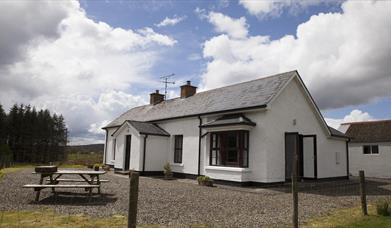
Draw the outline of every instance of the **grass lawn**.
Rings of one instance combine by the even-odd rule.
[[[47,209],[35,211],[0,211],[0,227],[38,227],[42,228],[61,227],[83,228],[94,227],[126,227],[126,217],[122,216],[115,216],[108,218],[95,218],[89,217],[82,215],[61,215],[57,214],[52,211]]]
[[[30,164],[16,164],[11,167],[2,169],[0,169],[0,180],[8,173],[16,172],[27,168],[32,168],[36,165]],[[65,168],[85,168],[85,166],[81,165],[65,164],[63,164],[58,167]]]
[[[0,227],[17,227],[30,228],[35,227],[44,228],[61,227],[84,228],[104,228],[108,227],[117,228],[123,228],[127,227],[127,220],[126,216],[118,215],[107,218],[94,218],[83,215],[63,215],[57,214],[52,211],[48,209],[43,209],[38,211],[0,211]],[[140,225],[136,227],[145,228],[162,228],[168,226],[158,225]],[[204,228],[208,226],[200,225],[192,225],[188,227],[195,228]]]
[[[360,207],[349,209],[343,209],[335,211],[328,216],[324,217],[316,218],[301,226],[307,228],[351,228],[382,228],[386,228],[391,227],[391,217],[387,217],[381,216],[376,215],[376,211],[375,206],[369,205],[368,210],[369,216],[363,216]]]

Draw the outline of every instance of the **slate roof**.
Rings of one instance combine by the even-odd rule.
[[[158,126],[157,124],[145,122],[133,121],[128,120],[123,123],[123,124],[128,123],[132,126],[141,134],[155,135],[166,136],[170,136],[170,134],[163,129]],[[113,135],[121,128],[119,128],[111,135]]]
[[[391,120],[382,120],[380,121],[355,122],[351,123],[344,123],[350,125],[345,134],[351,138],[351,142],[369,142],[367,143],[376,142],[391,142]]]
[[[241,83],[197,93],[191,97],[185,98],[176,98],[164,101],[155,105],[146,105],[133,108],[123,114],[110,123],[105,128],[120,126],[125,120],[143,121],[154,121],[181,117],[194,116],[201,114],[205,114],[242,109],[261,107],[265,106],[273,99],[292,77],[296,76],[297,70],[288,72]]]
[[[206,123],[201,126],[202,127],[206,128],[210,127],[227,126],[238,125],[242,125],[255,126],[256,124],[242,114],[235,114],[231,115],[225,115],[217,119]]]

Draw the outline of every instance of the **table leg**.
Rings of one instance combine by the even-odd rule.
[[[35,201],[38,202],[39,200],[41,188],[37,189]],[[44,178],[44,176],[42,175],[40,176],[40,180],[39,184],[42,185]]]
[[[50,178],[50,183],[51,185],[55,184],[55,181],[53,180],[53,176],[51,173]],[[52,187],[52,193],[55,193],[55,189],[56,188]]]
[[[97,180],[97,184],[99,185],[98,190],[98,194],[101,194],[101,187],[100,189],[101,183],[100,182],[99,175],[96,176]]]

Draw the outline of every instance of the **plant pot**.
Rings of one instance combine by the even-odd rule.
[[[211,180],[207,181],[204,181],[204,186],[213,187],[213,181],[209,181]]]
[[[95,171],[99,171],[99,166],[95,166],[94,169]]]
[[[208,181],[204,180],[205,181],[198,180],[198,184],[201,186],[204,186],[213,187],[213,181],[209,180]]]

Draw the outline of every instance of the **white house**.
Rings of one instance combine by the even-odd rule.
[[[380,121],[373,121],[363,122],[343,123],[339,129],[345,132],[351,139],[349,143],[349,170],[352,175],[358,175],[358,170],[364,170],[366,176],[370,177],[387,178],[391,178],[391,120],[384,120]]]
[[[189,81],[181,87],[181,97],[167,100],[157,91],[150,95],[150,104],[133,108],[121,115],[105,127],[106,135],[104,162],[118,170],[126,170],[131,169],[139,171],[144,175],[161,174],[165,163],[170,162],[175,176],[190,177],[206,175],[214,179],[243,185],[266,184],[286,181],[291,178],[293,153],[298,152],[298,168],[300,177],[304,179],[348,178],[347,139],[344,134],[327,126],[319,110],[304,84],[297,71],[292,71],[203,92],[196,93],[196,87],[192,86]]]

